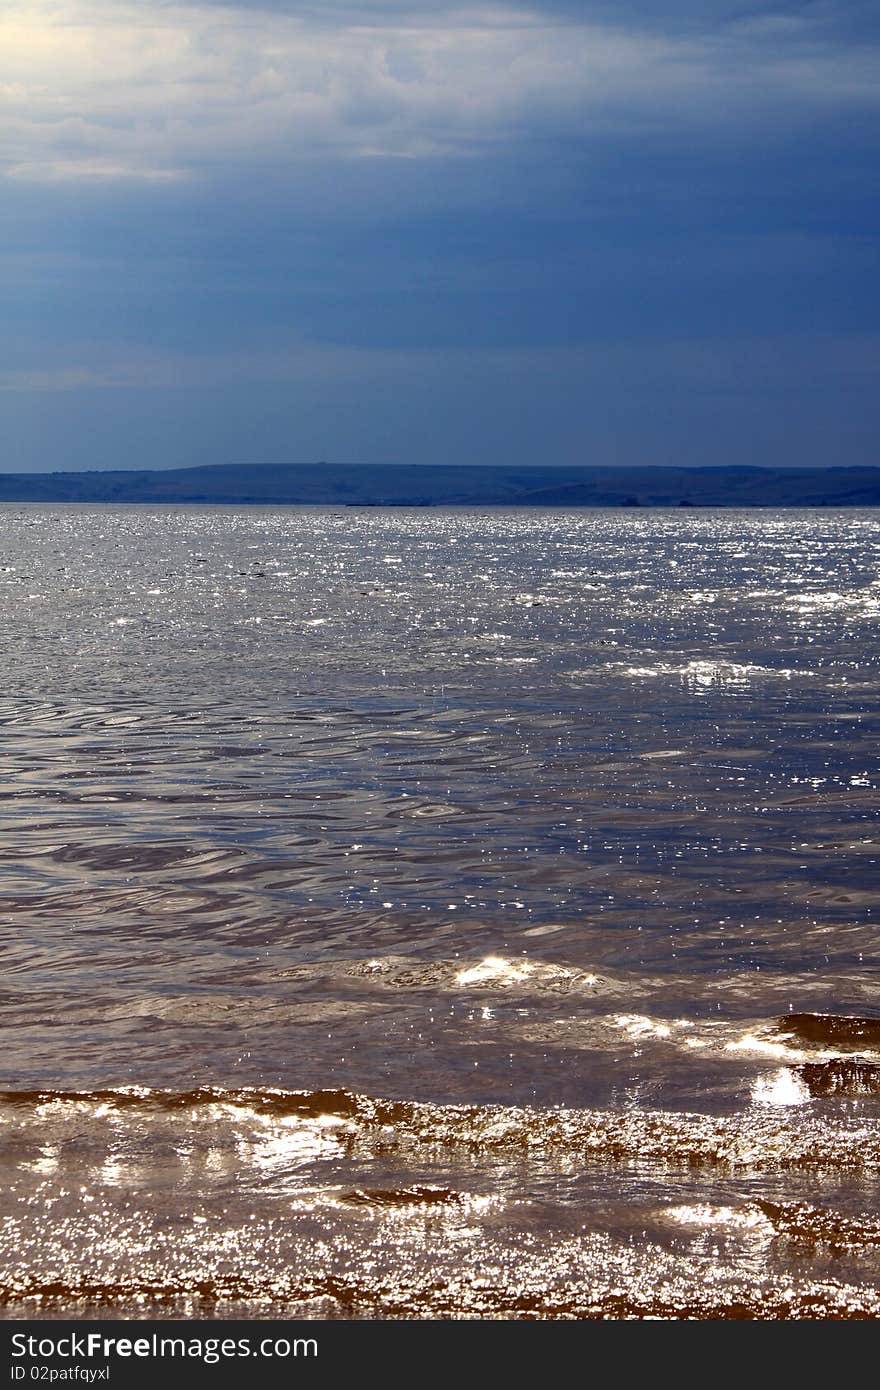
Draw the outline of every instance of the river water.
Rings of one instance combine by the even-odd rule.
[[[0,1085],[0,1296],[5,1316],[632,1317],[875,1317],[880,1311],[880,978],[877,971],[877,750],[880,515],[871,511],[497,510],[3,506],[0,510],[0,944],[3,1039]]]

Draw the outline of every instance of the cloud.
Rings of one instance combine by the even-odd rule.
[[[410,3],[291,5],[205,3],[145,5],[128,0],[13,0],[0,18],[6,136],[3,168],[12,178],[81,181],[131,180],[170,181],[246,164],[289,166],[303,160],[460,157],[485,153],[525,138],[590,137],[604,132],[754,122],[767,107],[794,109],[876,102],[874,51],[859,46],[815,42],[815,27],[802,15],[751,14],[710,29],[683,22],[659,30],[646,7],[627,5],[617,14],[604,5],[578,10],[553,4],[427,6]]]
[[[0,380],[5,467],[99,466],[295,456],[489,461],[584,458],[592,447],[619,461],[796,461],[865,461],[876,439],[876,210],[870,183],[876,160],[876,5],[724,0],[245,0],[7,0],[0,10],[0,176],[4,206]]]
[[[534,384],[574,379],[585,394],[625,381],[631,401],[676,387],[729,396],[759,385],[766,391],[793,391],[805,385],[820,388],[843,383],[871,390],[877,383],[880,341],[875,333],[832,335],[810,343],[797,336],[754,337],[747,335],[716,343],[677,337],[650,343],[631,341],[547,348],[492,349],[478,348],[400,350],[305,344],[281,351],[192,353],[181,355],[135,352],[111,354],[95,345],[80,344],[75,360],[37,367],[0,370],[0,391],[7,393],[79,393],[83,391],[186,390],[273,383],[347,385],[355,382],[399,388],[403,383],[427,382],[449,374],[470,375],[497,384],[517,380]]]
[[[186,177],[186,172],[182,169],[170,167],[155,168],[145,164],[128,164],[101,157],[77,159],[45,157],[41,160],[27,160],[7,165],[5,172],[10,179],[26,181],[70,183],[114,183],[130,180],[152,183],[164,183],[180,181]]]
[[[558,350],[381,352],[305,347],[286,354],[189,355],[175,359],[83,350],[65,365],[2,376],[5,456],[8,470],[183,466],[201,463],[326,459],[395,462],[538,464],[545,463],[798,464],[869,463],[875,458],[877,334],[815,342],[792,336],[707,343],[678,338],[650,344],[633,342]]]

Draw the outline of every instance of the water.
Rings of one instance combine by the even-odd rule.
[[[4,506],[0,511],[2,1075],[0,1079],[0,1296],[7,1316],[680,1317],[878,1316],[880,1223],[872,1213],[880,1164],[880,999],[876,922],[878,515],[870,511],[492,511]]]

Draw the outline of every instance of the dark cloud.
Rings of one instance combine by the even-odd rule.
[[[662,5],[651,0],[509,0],[496,6],[498,10],[581,24],[601,24],[619,28],[666,32],[695,31],[703,33],[755,26],[781,20],[829,38],[880,40],[880,13],[874,0],[778,0],[774,3],[751,3],[747,0],[663,0]],[[330,23],[434,22],[444,16],[491,15],[492,4],[469,6],[465,0],[435,0],[429,5],[417,0],[202,0],[215,8],[261,11]],[[165,7],[173,7],[177,0],[159,0]]]
[[[522,90],[477,65],[466,81],[453,62],[429,83],[412,53],[398,54],[413,79],[397,91],[380,59],[348,49],[323,88],[320,40],[278,72],[269,72],[235,14],[281,12],[332,25],[415,15],[458,35],[471,9],[407,3],[210,4],[229,24],[220,43],[195,23],[193,54],[181,46],[130,90],[137,109],[106,112],[108,82],[90,108],[90,88],[71,85],[71,117],[63,127],[47,118],[17,127],[13,172],[4,185],[0,402],[9,467],[106,466],[321,456],[461,461],[780,462],[871,462],[880,397],[872,371],[880,329],[876,275],[876,99],[868,84],[873,7],[854,4],[591,3],[539,0],[528,12],[575,25],[590,19],[633,41],[609,50],[587,83],[562,62],[570,44],[527,45],[510,64]],[[137,73],[141,53],[135,35],[124,55]],[[681,45],[652,49],[650,41],[684,34]],[[288,105],[297,81],[307,93],[303,106]],[[183,12],[170,3],[152,8],[173,20]]]

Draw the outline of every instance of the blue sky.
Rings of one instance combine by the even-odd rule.
[[[416,4],[413,0],[189,0],[7,0],[0,15],[0,193],[2,200],[0,420],[1,471],[326,460],[405,463],[858,464],[878,462],[877,146],[880,99],[880,13],[875,3],[728,3],[724,0],[550,0]]]

